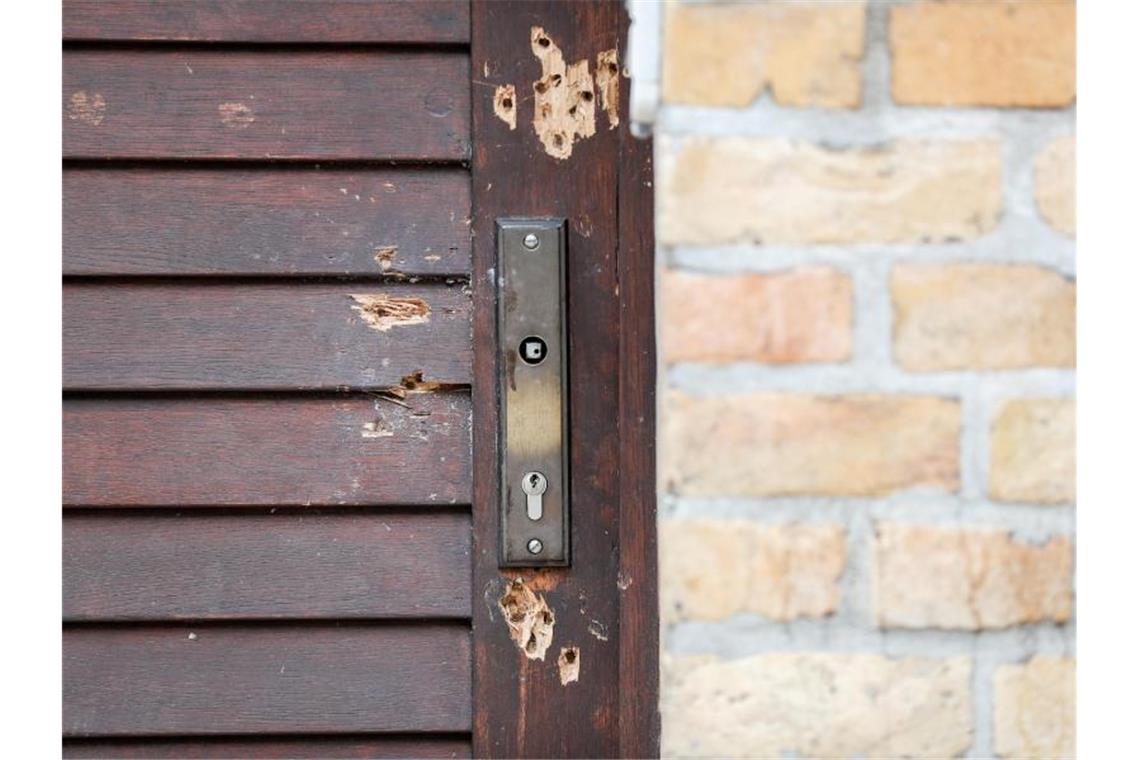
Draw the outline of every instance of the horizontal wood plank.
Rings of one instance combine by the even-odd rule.
[[[460,286],[377,285],[352,283],[287,285],[283,284],[232,285],[225,283],[105,283],[89,282],[65,284],[63,292],[64,388],[78,390],[142,389],[258,389],[274,390],[374,388],[399,384],[402,378],[418,372],[431,381],[454,384],[471,382],[470,298]]]
[[[63,613],[65,621],[222,620],[290,618],[470,618],[470,518],[464,514],[289,513],[267,514],[184,514],[171,511],[154,514],[82,513],[66,515],[63,524]]]
[[[67,398],[63,406],[63,502],[71,506],[411,505],[470,504],[470,398],[462,393],[411,393],[403,404],[366,396],[249,398]]]
[[[468,155],[469,131],[468,59],[464,54],[444,52],[338,51],[248,51],[186,50],[66,50],[63,57],[63,150],[65,158],[333,159],[360,160],[462,160]]]
[[[353,42],[380,43],[466,43],[469,39],[469,2],[465,0],[290,0],[284,3],[280,0],[63,0],[63,33],[66,40],[149,40],[239,42]]]
[[[387,169],[369,170],[272,168],[254,169],[137,168],[107,169],[67,167],[63,174],[63,270],[65,275],[467,275],[470,271],[470,177],[463,169]]]
[[[399,731],[470,731],[470,630],[460,625],[221,626],[175,626],[65,628],[63,638],[63,733],[70,736]]]
[[[394,737],[377,735],[360,737],[298,738],[241,738],[117,739],[80,739],[64,740],[63,758],[112,758],[148,760],[163,760],[179,758],[194,758],[204,760],[231,760],[235,758],[248,758],[252,760],[306,760],[310,758],[470,758],[471,754],[470,738],[454,738],[450,736]]]

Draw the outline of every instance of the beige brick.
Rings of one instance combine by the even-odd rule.
[[[667,520],[661,524],[661,586],[663,618],[669,623],[690,619],[709,620],[724,618],[740,612],[752,612],[781,622],[803,617],[821,617],[835,612],[840,596],[838,583],[846,562],[845,530],[836,524],[811,524],[769,525],[737,520]]]
[[[1002,407],[991,427],[989,492],[994,500],[1020,502],[1070,503],[1075,500],[1075,406],[1071,400],[1059,399],[1013,400]]]
[[[881,148],[832,149],[809,143],[783,139],[728,137],[724,138],[688,138],[669,144],[662,162],[663,190],[657,215],[661,239],[664,244],[760,243],[773,244],[921,243],[973,239],[995,228],[1002,206],[1000,145],[994,140],[900,141]]]
[[[857,107],[860,101],[860,61],[864,51],[865,3],[861,0],[838,3],[807,3],[785,2],[673,5],[666,16],[666,40],[663,67],[663,95],[666,102],[714,106],[746,106],[755,100],[768,88],[777,103],[790,106]]]
[[[665,659],[662,707],[662,754],[666,757],[780,758],[792,753],[811,758],[847,758],[954,757],[970,748],[972,737],[970,659],[963,657],[944,660],[912,658],[894,659],[868,654],[776,653],[735,660],[719,660],[707,657]]]
[[[1075,207],[1075,137],[1057,138],[1042,150],[1035,161],[1035,196],[1038,210],[1047,223],[1064,234],[1074,237],[1076,230]]]
[[[896,103],[926,105],[1061,107],[1072,104],[1075,97],[1075,4],[1056,0],[1045,2],[963,0],[950,2],[920,2],[891,8],[889,40],[892,57],[892,92]]]
[[[1050,621],[1060,623],[1068,620],[1072,613],[1072,543],[1068,537],[1054,537],[1040,545],[1021,543],[1004,531],[890,523],[876,525],[874,573],[875,603],[879,625],[884,627],[960,629],[975,630]]]
[[[1037,656],[1024,665],[1005,665],[998,668],[994,678],[994,736],[996,753],[1002,757],[1047,760],[1075,757],[1075,661],[1070,658]]]
[[[850,358],[852,335],[852,289],[850,279],[834,270],[820,267],[775,274],[750,274],[714,276],[666,270],[661,282],[663,355],[667,362],[696,362],[723,363],[747,361],[768,363],[839,362]]]
[[[676,392],[667,395],[665,409],[663,471],[668,490],[688,496],[875,495],[905,488],[924,487],[953,492],[958,488],[959,405],[956,401],[945,398],[868,395],[832,397],[770,393],[694,397]]]
[[[895,266],[892,281],[892,295],[895,309],[894,330],[894,352],[896,360],[906,369],[918,371],[965,369],[1005,369],[1035,367],[1072,367],[1075,360],[1075,287],[1072,281],[1053,271],[1033,265],[990,265],[986,264],[908,265]]]

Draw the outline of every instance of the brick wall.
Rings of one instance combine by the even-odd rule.
[[[1074,5],[1062,0],[876,2],[791,0],[784,2],[672,4],[663,15],[662,104],[656,120],[661,380],[661,555],[663,646],[663,752],[668,756],[1054,758],[1073,754],[1074,294]]]

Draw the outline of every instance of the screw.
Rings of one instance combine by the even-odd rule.
[[[532,554],[538,554],[543,550],[543,545],[541,541],[537,538],[533,538],[528,541],[527,547],[528,551]]]
[[[530,233],[525,236],[523,243],[527,249],[533,250],[537,248],[539,244],[539,239],[534,233]]]

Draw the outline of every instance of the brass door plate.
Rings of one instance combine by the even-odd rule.
[[[498,219],[496,225],[498,259],[497,299],[500,442],[501,446],[500,565],[505,567],[569,565],[569,542],[567,345],[565,310],[566,222],[562,219]]]

